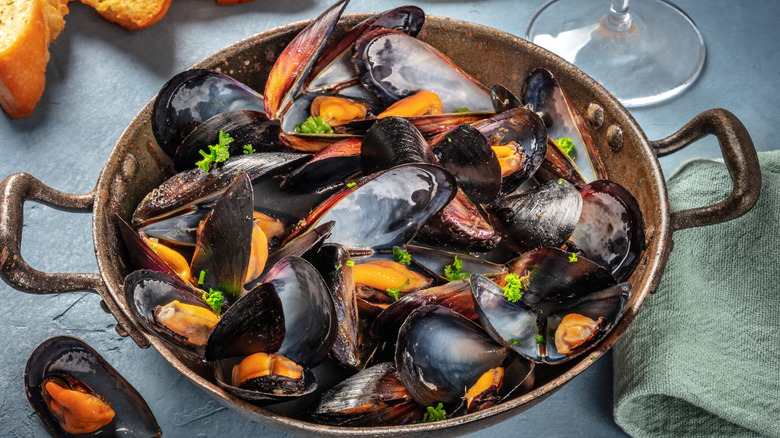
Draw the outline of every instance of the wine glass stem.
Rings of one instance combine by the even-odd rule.
[[[612,0],[609,13],[607,14],[607,18],[604,23],[611,29],[615,31],[624,31],[630,28],[631,24],[631,17],[629,13],[629,0]]]

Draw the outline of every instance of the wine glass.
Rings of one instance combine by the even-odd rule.
[[[693,21],[678,7],[664,0],[635,0],[629,9],[629,0],[613,0],[608,11],[605,2],[578,0],[551,0],[534,13],[526,29],[526,39],[557,54],[575,65],[598,81],[627,107],[638,107],[662,102],[679,94],[694,82],[702,70],[706,52],[703,38]]]

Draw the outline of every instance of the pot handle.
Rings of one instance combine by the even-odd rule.
[[[117,333],[124,337],[129,335],[141,348],[148,348],[150,344],[133,322],[124,314],[108,291],[100,275],[96,273],[52,273],[39,271],[28,265],[21,256],[21,243],[23,224],[23,206],[25,201],[34,201],[61,210],[71,212],[90,212],[95,198],[95,191],[85,194],[73,195],[53,189],[27,173],[18,173],[9,176],[0,183],[0,254],[0,277],[13,288],[32,294],[48,294],[81,291],[97,292],[102,298],[101,307],[107,312],[112,313],[118,322],[116,329]]]
[[[675,231],[687,228],[712,225],[738,218],[748,212],[757,201],[760,193],[761,181],[760,169],[757,154],[751,138],[745,127],[736,116],[724,109],[712,109],[702,113],[695,117],[678,131],[668,137],[650,143],[659,157],[668,155],[684,148],[707,135],[714,134],[718,139],[723,157],[733,183],[732,193],[723,201],[713,205],[675,212],[671,213],[671,230]]]

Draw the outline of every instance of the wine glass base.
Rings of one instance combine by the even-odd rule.
[[[628,107],[646,106],[665,101],[679,94],[693,83],[702,71],[706,52],[704,41],[696,25],[682,10],[663,0],[631,0],[628,12],[631,18],[631,23],[627,30],[614,30],[614,26],[608,20],[609,6],[606,1],[552,0],[540,8],[533,16],[526,29],[526,39],[555,53],[572,63],[599,82],[623,104]]]

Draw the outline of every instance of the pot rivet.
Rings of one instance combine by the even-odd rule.
[[[594,103],[590,103],[586,111],[586,116],[591,126],[598,129],[603,125],[604,121],[604,112],[603,108],[599,105]]]
[[[616,152],[623,148],[623,132],[620,127],[615,125],[611,125],[607,131],[607,135],[608,143],[612,150]]]

